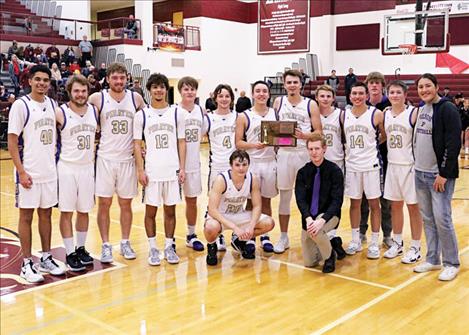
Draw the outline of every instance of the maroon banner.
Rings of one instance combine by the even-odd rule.
[[[160,50],[182,52],[185,50],[184,35],[184,28],[161,23],[162,24],[155,24],[154,27],[155,31],[154,32],[155,39],[154,46],[159,48]]]
[[[308,52],[309,48],[310,0],[258,0],[258,54],[281,53]]]

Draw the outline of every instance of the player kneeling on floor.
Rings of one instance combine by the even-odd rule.
[[[313,134],[306,140],[306,145],[311,160],[297,172],[295,187],[295,193],[296,201],[302,217],[302,232],[301,239],[305,266],[310,267],[316,266],[320,260],[324,260],[323,273],[334,272],[336,258],[342,259],[345,255],[340,237],[334,237],[330,239],[327,233],[332,230],[337,228],[340,219],[343,200],[344,189],[343,172],[335,163],[323,158],[327,147],[325,137],[319,134]]]
[[[231,245],[236,251],[240,252],[243,258],[250,259],[255,259],[255,237],[266,233],[270,231],[274,228],[274,222],[272,218],[261,213],[262,206],[259,180],[249,172],[250,157],[245,150],[236,150],[231,155],[229,160],[231,168],[217,176],[213,185],[209,193],[208,214],[205,222],[204,233],[208,244],[207,265],[216,265],[218,262],[216,241],[219,234],[225,229],[229,229],[233,231],[233,235]],[[250,195],[252,206],[252,212],[245,209],[246,201]]]

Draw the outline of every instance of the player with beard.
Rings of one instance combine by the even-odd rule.
[[[87,103],[89,88],[89,83],[83,75],[75,75],[68,79],[66,88],[70,98],[70,102],[56,109],[56,119],[60,135],[60,152],[57,166],[58,172],[59,192],[60,228],[66,251],[66,264],[71,271],[80,271],[85,270],[85,265],[93,264],[93,259],[85,249],[85,244],[89,222],[89,213],[94,207],[94,148],[95,135],[98,123],[97,111],[93,105]],[[76,246],[74,248],[72,222],[73,211],[77,211],[76,222]]]
[[[263,81],[257,81],[252,86],[252,96],[254,100],[254,106],[239,114],[236,123],[236,145],[237,149],[246,150],[251,158],[250,171],[259,179],[261,191],[262,207],[262,213],[272,217],[271,198],[275,197],[278,193],[276,186],[276,171],[277,171],[274,147],[268,146],[260,142],[261,136],[261,121],[275,121],[276,117],[274,109],[267,106],[267,102],[270,96],[270,92],[268,84]],[[260,236],[262,247],[265,252],[273,252],[273,247],[268,234]],[[248,210],[253,206],[249,200],[246,206]]]
[[[132,222],[132,211],[131,204],[132,200],[137,194],[137,181],[133,151],[133,121],[135,113],[144,106],[143,98],[137,93],[125,89],[127,78],[127,71],[125,66],[119,63],[113,63],[108,67],[106,79],[109,84],[109,89],[90,96],[89,101],[99,110],[99,120],[101,132],[100,142],[97,150],[96,167],[96,186],[95,191],[98,198],[98,225],[103,243],[101,257],[101,262],[110,264],[113,260],[112,247],[109,241],[110,211],[113,194],[117,193],[120,210],[121,237],[120,252],[127,259],[135,259],[136,255],[130,244],[129,238]]]
[[[300,94],[302,86],[301,81],[302,76],[300,72],[296,70],[289,70],[283,73],[284,88],[287,92],[287,96],[277,97],[273,106],[276,112],[278,121],[297,121],[297,127],[295,134],[297,141],[297,147],[280,147],[277,154],[277,186],[280,193],[279,210],[279,219],[281,236],[274,248],[274,253],[282,253],[289,248],[288,227],[290,216],[290,204],[292,197],[297,171],[310,161],[308,152],[306,148],[306,140],[313,131],[322,133],[321,121],[318,106],[316,102],[310,99],[305,98]]]

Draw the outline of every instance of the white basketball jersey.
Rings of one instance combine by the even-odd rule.
[[[327,116],[320,115],[324,135],[326,139],[327,149],[325,155],[326,159],[334,162],[343,161],[344,159],[344,150],[342,142],[340,120],[341,110],[337,108],[330,114]]]
[[[102,109],[100,113],[100,119],[101,137],[97,152],[97,155],[105,159],[113,161],[128,161],[133,159],[133,121],[136,111],[136,105],[133,92],[127,90],[123,99],[119,102],[113,99],[107,90],[102,90]]]
[[[356,172],[362,172],[375,170],[380,168],[380,163],[378,147],[378,132],[373,123],[373,118],[376,108],[372,107],[368,107],[367,111],[358,117],[352,114],[351,109],[345,109],[344,130],[346,141],[346,159],[346,168]]]
[[[210,145],[209,162],[210,167],[213,167],[217,169],[229,169],[229,157],[235,150],[235,131],[237,112],[232,111],[228,114],[221,115],[214,113],[210,113],[206,115],[207,129],[207,133]]]
[[[298,105],[294,106],[289,102],[286,96],[281,97],[279,109],[277,112],[277,116],[278,120],[283,121],[297,121],[297,127],[303,132],[312,132],[310,109],[309,104],[311,100],[304,97]],[[301,139],[297,139],[297,148],[283,147],[279,149],[283,150],[303,150],[306,146],[306,141]]]
[[[389,163],[406,165],[410,165],[414,163],[414,160],[412,146],[413,128],[412,121],[412,115],[414,108],[413,106],[407,106],[406,109],[397,116],[393,115],[391,108],[385,110],[384,115],[384,124],[387,140],[388,155],[387,157]]]
[[[247,173],[243,184],[240,190],[237,189],[233,183],[231,176],[231,170],[227,170],[221,174],[225,181],[226,187],[225,191],[222,195],[218,209],[221,214],[230,216],[238,214],[245,212],[245,206],[246,202],[250,195],[252,187],[252,174],[249,172]]]
[[[154,109],[150,105],[137,114],[138,117],[143,117],[143,133],[146,146],[145,169],[147,175],[150,181],[166,181],[177,180],[177,172],[179,168],[177,121],[177,110],[173,107],[167,107],[164,109]],[[182,123],[184,120],[180,120]]]
[[[259,143],[261,140],[261,121],[275,121],[276,117],[275,112],[273,108],[269,108],[267,113],[263,116],[258,114],[251,108],[243,112],[247,119],[247,127],[245,133],[246,142],[251,143]],[[275,160],[275,152],[273,147],[269,146],[262,149],[248,149],[247,151],[252,161],[253,160]]]
[[[185,123],[186,156],[185,167],[185,171],[189,173],[194,172],[200,171],[200,144],[202,137],[202,131],[204,119],[204,115],[202,109],[199,105],[195,105],[192,111],[188,111],[179,105],[175,108],[182,110],[184,115]]]
[[[10,111],[9,130],[18,129],[23,129],[18,137],[18,142],[20,157],[25,170],[32,178],[33,183],[44,183],[57,180],[57,175],[55,158],[56,148],[56,131],[55,102],[46,96],[44,98],[44,102],[40,103],[33,100],[28,96],[24,96],[14,102]],[[22,124],[11,124],[17,122],[19,118]]]
[[[62,127],[60,130],[60,160],[66,162],[77,164],[92,164],[94,157],[94,144],[97,125],[97,113],[93,105],[89,105],[85,114],[81,116],[71,110],[67,104],[63,104],[60,108],[62,111],[64,118],[64,122]]]

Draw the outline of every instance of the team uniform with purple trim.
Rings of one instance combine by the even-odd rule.
[[[193,111],[188,111],[180,105],[176,107],[181,110],[184,116],[185,124],[186,155],[185,170],[185,180],[183,186],[184,195],[187,197],[198,197],[202,192],[200,152],[200,145],[202,137],[202,130],[204,122],[204,114],[200,105],[195,105]]]
[[[336,108],[332,113],[327,116],[320,115],[323,133],[326,140],[327,148],[325,155],[326,159],[333,162],[339,166],[344,174],[344,156],[345,158],[344,147],[342,141],[342,131],[340,123],[341,111],[340,109]]]
[[[24,96],[13,103],[9,113],[8,133],[18,135],[18,142],[20,153],[20,157],[26,173],[30,175],[32,179],[32,187],[29,189],[24,188],[19,182],[19,177],[15,169],[16,181],[16,206],[19,208],[31,209],[40,208],[50,208],[57,204],[57,171],[55,162],[56,144],[56,131],[55,102],[46,96],[42,103],[33,100],[28,96]]]
[[[159,207],[163,205],[171,206],[181,202],[181,192],[178,180],[179,161],[178,148],[178,139],[185,139],[185,128],[183,111],[174,106],[169,106],[163,109],[155,109],[149,106],[136,113],[133,131],[135,140],[144,140],[146,145],[145,168],[145,172],[148,178],[148,185],[144,188],[143,202],[148,205]]]
[[[243,226],[251,222],[252,215],[252,211],[245,210],[246,201],[250,196],[252,189],[252,182],[253,176],[251,172],[247,173],[242,187],[238,190],[233,183],[231,176],[231,170],[227,170],[219,174],[223,177],[225,184],[225,190],[222,194],[218,208],[219,213],[226,219],[239,226]],[[259,221],[260,221],[268,216],[261,214]],[[212,219],[207,213],[206,219]],[[222,229],[227,227],[222,225]]]
[[[100,113],[100,123],[101,135],[100,142],[97,149],[96,170],[96,195],[100,197],[112,197],[115,191],[120,198],[131,199],[137,195],[137,182],[135,162],[133,155],[133,124],[134,118],[137,108],[135,101],[134,92],[126,90],[126,94],[121,101],[117,101],[112,98],[106,89],[101,92],[102,98]]]
[[[77,211],[83,213],[89,213],[93,208],[95,203],[94,196],[94,187],[95,183],[94,172],[94,145],[95,137],[98,121],[97,111],[93,105],[89,105],[85,114],[81,116],[71,110],[66,103],[60,107],[64,117],[63,125],[60,130],[60,151],[59,160],[57,165],[59,188],[59,210],[63,212],[70,212]]]
[[[278,190],[292,190],[294,187],[297,171],[310,161],[308,152],[306,148],[306,141],[302,139],[297,139],[297,147],[280,147],[277,154],[277,184]],[[311,100],[306,98],[303,99],[298,105],[294,106],[288,101],[287,97],[281,97],[280,104],[277,114],[277,119],[280,121],[297,121],[297,127],[303,132],[311,132],[312,130],[309,104]]]
[[[412,123],[412,114],[415,108],[411,106],[407,106],[403,112],[396,116],[392,112],[392,108],[386,109],[384,113],[384,127],[386,132],[388,153],[388,166],[385,179],[384,198],[393,201],[400,201],[404,200],[407,204],[418,204],[415,183],[414,158],[412,148],[412,142],[414,125]]]
[[[381,166],[378,148],[378,131],[373,122],[374,114],[377,109],[373,107],[368,107],[367,111],[358,117],[352,114],[351,109],[346,109],[344,113],[344,132],[346,140],[345,149],[345,165],[346,169],[345,188],[344,194],[353,199],[361,199],[364,191],[367,199],[373,199],[378,198],[382,195],[381,184]]]
[[[273,198],[279,193],[276,186],[277,180],[277,165],[275,152],[273,147],[269,146],[262,149],[248,149],[247,151],[250,157],[250,165],[249,170],[259,179],[261,192],[261,196],[265,198]],[[248,123],[244,133],[247,143],[259,143],[261,139],[261,121],[275,121],[276,117],[274,109],[270,108],[265,116],[261,116],[251,109],[244,111]]]
[[[232,110],[229,114],[221,115],[214,113],[205,114],[205,121],[203,127],[203,133],[206,133],[208,137],[210,147],[209,158],[209,167],[208,190],[211,189],[217,175],[230,169],[229,158],[231,154],[235,151],[235,132],[237,113]]]

